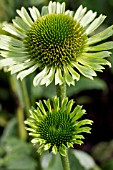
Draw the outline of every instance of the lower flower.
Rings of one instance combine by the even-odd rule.
[[[87,125],[92,125],[92,121],[88,119],[80,120],[79,119],[87,112],[81,108],[83,107],[78,105],[73,109],[72,109],[74,102],[73,100],[68,101],[68,98],[64,98],[62,101],[61,108],[59,105],[59,98],[55,97],[52,101],[52,106],[51,106],[49,98],[48,101],[44,100],[44,106],[41,100],[36,104],[38,105],[37,109],[33,108],[30,111],[30,118],[29,118],[24,122],[29,126],[25,128],[29,131],[30,131],[29,135],[33,136],[33,138],[31,142],[35,145],[39,145],[38,151],[40,154],[44,151],[47,150],[52,151],[55,155],[58,151],[63,157],[64,155],[65,157],[67,148],[72,147],[73,147],[73,144],[80,144],[80,146],[83,142],[82,140],[84,139],[83,135],[80,134],[84,132],[89,133],[90,133],[91,128]]]

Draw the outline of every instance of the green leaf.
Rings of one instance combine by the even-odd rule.
[[[18,136],[17,126],[17,122],[16,118],[14,118],[10,120],[5,128],[3,132],[3,134],[1,138],[1,143],[5,143],[4,142],[9,140],[12,136]]]
[[[80,150],[76,150],[74,149],[72,150],[71,151],[73,155],[74,155],[76,159],[78,159],[80,163],[84,168],[86,170],[88,170],[94,168],[96,165],[94,159],[88,154],[87,153]]]
[[[107,92],[108,90],[108,88],[105,82],[106,81],[101,80],[103,79],[98,78],[94,78],[94,80],[90,80],[84,77],[81,77],[79,81],[77,82],[76,83],[76,89],[74,86],[68,87],[67,88],[67,95],[70,96],[74,94],[80,93],[81,91],[90,90],[97,89],[98,90],[102,90],[103,92]]]
[[[69,155],[68,153],[69,159],[71,170],[86,170],[80,163],[79,161],[71,150],[69,150]]]

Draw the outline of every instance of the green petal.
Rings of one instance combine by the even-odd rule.
[[[113,25],[109,27],[103,31],[93,36],[90,36],[92,37],[88,39],[88,43],[89,45],[99,42],[108,38],[113,35]]]
[[[29,8],[30,13],[34,21],[35,21],[40,17],[40,13],[38,9],[37,8],[33,6],[32,8]]]
[[[48,6],[49,15],[50,14],[55,14],[56,12],[56,2],[51,3],[53,2],[51,0]]]
[[[33,60],[32,62],[30,62],[26,63],[28,62],[19,64],[13,66],[9,68],[9,72],[10,70],[12,75],[13,74],[21,71],[27,68],[32,66],[34,64]]]
[[[94,57],[96,58],[92,57],[93,58],[89,57],[91,58],[83,57],[79,59],[78,58],[78,62],[84,65],[86,65],[90,67],[94,70],[95,70],[95,64],[99,65],[97,64],[107,65],[111,66],[111,63],[109,62],[105,59],[101,58],[98,58]]]
[[[87,9],[86,7],[84,8],[83,8],[82,4],[77,10],[74,17],[75,20],[80,21],[84,15]]]
[[[55,144],[52,148],[52,152],[55,154],[57,154],[58,151],[56,146]]]
[[[35,138],[30,141],[34,144],[40,144],[39,139],[37,138]]]
[[[43,105],[42,101],[40,100],[41,101],[37,102],[36,103],[44,115],[48,115],[47,114]]]
[[[61,9],[60,13],[64,14],[65,12],[65,4],[64,1],[61,5]]]
[[[60,108],[59,107],[59,98],[55,97],[54,96],[53,101],[54,111],[57,112],[58,112]]]
[[[73,11],[67,10],[65,13],[65,14],[71,16],[69,17],[73,17],[74,13]]]
[[[10,36],[4,35],[0,35],[0,41],[4,41],[8,43],[10,43],[10,45],[20,47],[24,47],[24,43],[21,41],[17,39]]]
[[[66,110],[66,106],[68,102],[68,98],[66,97],[64,98],[63,98],[61,106],[61,112],[64,112]]]
[[[0,68],[2,66],[3,67],[10,66],[16,64],[16,60],[15,62],[12,58],[7,58],[5,59],[1,59],[0,62]]]
[[[67,105],[66,112],[69,114],[71,111],[72,107],[74,103],[74,100],[73,99],[69,101]]]
[[[50,143],[45,145],[44,144],[44,149],[45,151],[50,149],[51,145]]]
[[[90,125],[92,125],[93,121],[92,121],[88,119],[83,119],[85,120],[82,120],[76,123],[76,126],[79,127],[89,124]]]
[[[86,30],[86,34],[89,35],[90,34],[95,30],[102,24],[106,17],[107,16],[105,16],[101,14],[101,15],[92,22]]]
[[[94,69],[93,71],[90,67],[86,66],[83,66],[77,63],[74,62],[72,63],[73,65],[74,66],[78,69],[80,73],[84,75],[84,76],[89,78],[92,79],[94,78],[92,77],[97,75],[96,74],[94,71]]]
[[[88,133],[92,133],[90,132],[91,128],[89,127],[82,127],[80,128],[76,129],[78,128],[75,129],[78,135],[79,132],[80,133],[84,132]]]
[[[9,33],[13,35],[14,37],[14,35],[22,39],[24,39],[26,36],[27,35],[23,33],[11,25],[5,23],[3,29],[4,30]]]
[[[62,156],[66,156],[67,148],[63,143],[59,148],[59,151]]]
[[[76,121],[80,118],[85,114],[86,114],[86,111],[84,109],[83,110],[81,106],[77,105],[73,112],[72,112],[70,116],[71,116],[72,120],[72,123]],[[81,109],[82,109],[82,110],[81,111]],[[75,124],[76,126],[76,123]]]
[[[21,10],[17,10],[18,15],[22,18],[27,25],[31,27],[33,23],[33,22],[28,13],[24,7],[22,7]]]
[[[73,144],[68,142],[67,141],[67,146],[68,148],[73,147]]]
[[[91,51],[101,51],[106,50],[113,49],[113,42],[112,41],[108,41],[110,42],[106,42],[95,46],[90,46],[86,48],[86,50]]]
[[[0,41],[0,48],[4,50],[12,51],[13,52],[17,51],[19,53],[25,53],[25,48],[23,47],[20,48],[12,46],[11,44],[4,41]]]
[[[91,10],[87,12],[81,20],[80,22],[83,27],[85,27],[91,22],[92,22],[95,17],[96,17],[97,13],[96,11],[94,14],[92,10]]]
[[[55,71],[53,67],[52,67],[49,72],[41,81],[40,85],[42,85],[46,84],[47,87],[53,80],[54,78],[54,75]]]
[[[35,65],[26,70],[22,71],[17,75],[17,79],[19,79],[20,77],[21,80],[28,75],[35,71],[39,66],[39,64],[35,64]]]
[[[29,30],[30,28],[20,17],[16,17],[16,18],[12,20],[14,25],[16,28],[21,30],[24,31],[24,32]]]
[[[82,53],[84,54],[80,57],[77,58],[83,58],[81,57],[86,56],[88,58],[100,58],[98,59],[102,58],[109,57],[111,53],[112,52],[106,51],[102,51],[102,52],[88,53]]]
[[[67,67],[69,72],[70,72],[74,80],[76,79],[78,81],[80,79],[80,75],[69,65]]]
[[[74,140],[73,142],[80,145],[83,144],[83,141],[79,140]]]
[[[52,110],[50,102],[49,98],[47,101],[45,99],[44,102],[47,107],[49,112],[53,111]]]
[[[44,145],[41,145],[38,149],[38,153],[41,154],[42,154],[42,153],[44,150]]]
[[[64,67],[64,77],[66,82],[70,87],[70,84],[75,85],[75,82],[72,77],[69,73],[66,67]]]
[[[47,15],[49,13],[48,8],[47,6],[43,6],[41,12],[41,16]]]
[[[74,135],[73,138],[78,139],[84,139],[84,136],[82,135]]]
[[[47,75],[48,71],[49,71],[47,67],[45,67],[40,73],[36,75],[33,81],[34,86],[35,86],[39,85],[43,77]]]
[[[26,52],[24,53],[14,52],[10,51],[0,50],[0,55],[5,58],[6,58],[10,57],[8,58],[12,57],[13,59],[16,58],[18,59],[19,57],[20,61],[25,62],[23,61],[27,62],[29,58],[29,57]]]
[[[62,85],[64,81],[64,79],[61,72],[61,69],[57,69],[55,75],[55,85],[60,84],[58,85]]]

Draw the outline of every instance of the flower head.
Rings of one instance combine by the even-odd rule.
[[[105,58],[111,54],[108,50],[113,48],[113,42],[109,41],[110,42],[102,42],[113,34],[113,26],[108,27],[108,28],[101,32],[92,36],[91,35],[103,22],[107,16],[101,15],[96,18],[97,13],[91,10],[87,12],[87,8],[83,8],[81,5],[75,12],[69,10],[65,11],[65,3],[60,4],[59,2],[50,2],[48,6],[43,6],[41,13],[39,11],[36,7],[29,8],[30,15],[24,7],[21,8],[21,10],[17,10],[18,16],[14,19],[12,25],[8,24],[4,24],[4,30],[10,34],[9,36],[5,35],[0,35],[0,40],[1,56],[5,58],[0,61],[0,65],[4,66],[8,66],[12,74],[17,73],[17,78],[22,79],[39,68],[39,73],[35,76],[33,82],[36,87],[39,84],[48,86],[54,79],[55,85],[59,84],[60,85],[65,82],[69,85],[72,84],[74,86],[75,80],[79,80],[81,74],[91,79],[96,75],[96,71],[101,71],[104,69],[103,65],[111,65]]]
[[[37,104],[38,105],[37,109],[33,108],[30,111],[30,118],[29,118],[24,122],[30,127],[27,127],[27,130],[30,131],[29,135],[33,136],[33,138],[31,142],[36,145],[37,144],[39,144],[38,152],[41,153],[46,150],[52,151],[55,155],[58,152],[64,156],[65,156],[67,148],[72,147],[74,143],[75,144],[82,144],[83,142],[82,140],[84,139],[83,135],[80,134],[84,132],[89,133],[91,128],[87,126],[92,124],[92,121],[88,119],[80,120],[79,119],[86,113],[84,109],[82,109],[82,107],[78,105],[73,109],[72,108],[74,101],[72,100],[68,101],[68,98],[64,98],[62,101],[61,108],[59,105],[59,98],[55,97],[52,102],[53,102],[51,107],[50,101],[49,98],[46,102],[44,99],[45,106],[40,100]]]

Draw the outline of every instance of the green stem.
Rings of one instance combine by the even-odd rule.
[[[68,155],[65,156],[65,157],[61,155],[60,155],[63,167],[64,170],[70,170],[69,161],[68,159]]]
[[[59,97],[60,103],[61,106],[62,99],[66,97],[66,84],[65,83],[61,85],[57,85],[56,88],[57,97]]]
[[[16,108],[16,114],[18,123],[18,127],[19,135],[20,139],[24,140],[25,142],[27,138],[27,133],[24,127],[24,113],[22,103],[21,98],[19,94],[19,84],[16,78],[16,76],[10,76],[10,85],[12,92],[15,102]]]
[[[30,103],[28,93],[26,86],[26,83],[24,79],[21,81],[22,88],[23,100],[24,100],[25,110],[27,114],[28,115],[29,115]]]
[[[57,97],[59,97],[60,105],[60,107],[63,99],[64,98],[66,97],[66,84],[65,83],[61,85],[57,85],[56,88]],[[70,170],[69,162],[67,153],[66,156],[64,156],[60,155],[62,163],[63,169],[66,170]]]
[[[27,133],[25,129],[24,122],[24,113],[22,108],[20,107],[18,107],[16,112],[18,121],[19,133],[20,139],[23,139],[21,140],[26,141],[27,137]]]

